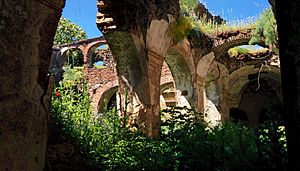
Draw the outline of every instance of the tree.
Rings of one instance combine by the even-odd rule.
[[[277,49],[277,38],[276,21],[273,13],[271,9],[267,9],[262,13],[260,17],[256,22],[255,28],[252,33],[252,37],[250,41],[249,40],[249,44],[258,44],[262,43],[262,42],[272,50]]]
[[[54,40],[54,46],[59,46],[64,44],[68,44],[82,40],[87,38],[87,34],[86,33],[81,27],[70,21],[70,20],[63,17],[61,17],[59,22],[58,24],[58,28],[57,28]],[[83,55],[77,51],[73,51],[71,54],[69,51],[68,56],[68,64],[72,65],[73,66],[82,66],[83,64]]]
[[[54,46],[60,46],[58,45],[68,44],[82,40],[87,38],[87,34],[86,33],[81,27],[70,21],[70,20],[63,17],[61,17],[59,23],[58,22],[58,26],[54,39]]]

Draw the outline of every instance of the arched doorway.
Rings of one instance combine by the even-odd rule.
[[[116,87],[111,88],[107,90],[102,94],[101,98],[98,103],[97,112],[100,113],[110,110],[115,109],[117,109],[116,94],[118,90],[118,89],[117,85]]]

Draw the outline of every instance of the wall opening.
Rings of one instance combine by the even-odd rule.
[[[110,50],[108,45],[106,44],[105,44],[96,48],[93,54],[92,59],[92,63],[93,67],[98,68],[103,68],[107,67],[112,66],[113,62],[113,59],[112,54]]]
[[[116,109],[117,109],[117,103],[116,96],[118,89],[118,87],[114,87],[112,88],[111,88],[105,91],[102,95],[100,101],[99,99],[97,110],[98,108],[98,113],[102,113],[109,110]]]
[[[72,67],[72,68],[75,67],[83,67],[84,61],[82,51],[79,49],[70,49],[65,52],[66,58],[65,65],[68,65]]]

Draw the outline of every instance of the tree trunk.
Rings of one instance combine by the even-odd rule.
[[[300,103],[300,14],[298,10],[300,9],[300,0],[288,1],[282,1],[276,0],[276,16],[277,20],[279,37],[280,53],[282,84],[283,91],[284,115],[286,127],[288,148],[288,160],[289,170],[300,170]]]
[[[0,71],[1,75],[0,80],[0,161],[0,170],[21,170],[28,171],[43,170],[45,161],[45,155],[48,132],[48,127],[49,109],[51,94],[48,90],[48,69],[52,51],[53,40],[58,21],[61,15],[61,10],[64,5],[64,0],[52,0],[48,2],[45,0],[25,0],[21,1],[15,0],[12,1],[0,0],[0,55],[1,53]]]

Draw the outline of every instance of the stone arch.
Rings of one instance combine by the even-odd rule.
[[[107,110],[107,106],[109,102],[113,96],[114,94],[115,96],[118,90],[118,86],[113,86],[115,87],[112,87],[103,92],[97,106],[97,111],[98,113],[105,112]]]
[[[193,78],[188,64],[184,57],[178,53],[174,50],[171,50],[167,53],[166,58],[166,62],[168,65],[171,71],[172,75],[174,79],[175,85],[178,92],[177,93],[178,99],[182,99],[182,104],[190,107],[194,105],[193,103],[194,97],[194,91]]]
[[[245,86],[249,81],[248,77],[250,74],[254,74],[259,73],[260,68],[256,68],[252,65],[250,66],[245,66],[238,69],[229,75],[226,82],[225,86],[229,93],[230,105],[230,106],[235,107],[237,107],[241,97],[241,93],[244,90]],[[266,66],[262,68],[260,72],[262,72],[269,73],[269,77],[273,77],[276,81],[280,82],[280,68],[272,66],[268,66],[267,68]],[[277,94],[281,95],[281,92],[277,92]]]
[[[244,110],[247,114],[249,118],[250,123],[258,123],[259,112],[262,108],[261,104],[268,105],[267,103],[274,103],[274,105],[282,105],[282,101],[280,85],[280,69],[276,67],[271,66],[262,68],[254,68],[254,66],[245,66],[233,72],[229,77],[227,84],[229,92],[229,102],[230,108],[238,108]],[[260,89],[253,91],[253,87],[254,83],[258,89],[257,81],[258,83],[258,73],[262,88],[266,89],[265,94],[260,94]],[[256,104],[252,112],[251,104]],[[253,103],[249,101],[244,99],[252,99]],[[268,96],[264,95],[268,93],[270,94]]]
[[[63,57],[65,52],[70,49],[80,49],[82,52],[84,60],[84,64],[88,67],[90,67],[92,66],[91,61],[92,55],[94,51],[97,46],[101,46],[101,44],[106,44],[106,41],[104,37],[102,36],[99,37],[88,39],[83,40],[69,44],[61,45],[60,47],[62,50],[62,57]]]
[[[275,109],[275,110],[279,110],[282,106],[282,102],[280,98],[276,92],[277,90],[276,88],[279,83],[275,80],[269,77],[265,77],[261,76],[259,89],[257,89],[257,79],[251,80],[248,82],[243,91],[241,95],[240,103],[239,104],[239,108],[244,110],[247,114],[249,118],[250,123],[256,123],[264,121],[269,119],[268,114],[273,114],[273,113],[274,112],[278,113],[280,111],[272,111]],[[272,113],[267,114],[269,111],[269,109]]]
[[[248,45],[249,40],[250,41],[252,34],[251,35],[252,29],[250,28],[248,29],[246,29],[234,31],[226,33],[222,33],[219,35],[215,36],[214,44],[212,50],[215,54],[215,57],[218,58],[225,53],[231,48],[238,46],[244,45]]]
[[[174,83],[172,82],[167,82],[163,84],[161,84],[160,89],[160,91],[161,93],[167,89],[171,88],[172,86],[174,89]]]

